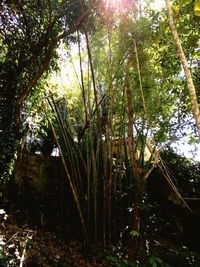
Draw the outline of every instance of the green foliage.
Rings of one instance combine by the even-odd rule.
[[[196,16],[200,16],[200,0],[195,0],[194,7],[194,11]]]
[[[139,237],[140,236],[139,231],[135,230],[132,230],[130,233],[131,236],[134,237]]]
[[[200,1],[198,0],[192,1],[194,0],[179,0],[180,4],[180,6],[188,5],[189,4],[193,2],[194,2],[194,13],[196,16],[200,16]]]
[[[191,160],[177,154],[172,150],[170,149],[165,151],[161,154],[166,163],[169,169],[173,171],[173,176],[177,178],[178,187],[184,188],[182,190],[186,192],[187,190],[187,195],[195,197],[199,197],[200,192],[199,188],[200,180],[200,168],[198,162],[194,162]]]
[[[14,259],[13,255],[5,255],[3,250],[0,250],[0,266],[5,267],[10,267],[14,266],[13,263]]]
[[[140,210],[145,214],[147,215],[148,214],[152,211],[154,207],[151,203],[145,202],[143,202],[140,206]]]
[[[70,28],[74,26],[80,15],[80,9],[77,1],[60,1],[54,0],[46,1],[26,0],[22,3],[19,1],[8,1],[4,0],[0,2],[1,21],[0,46],[1,50],[0,55],[0,77],[1,83],[0,90],[1,132],[0,145],[1,149],[0,158],[0,177],[8,176],[9,166],[20,140],[24,133],[23,125],[27,119],[27,115],[30,110],[30,101],[32,106],[38,103],[40,96],[40,92],[44,84],[38,81],[41,76],[44,79],[51,70],[57,68],[57,54],[54,48],[58,46],[59,37]],[[24,103],[29,95],[31,96],[29,103]],[[68,42],[71,38],[69,37],[64,41]],[[37,86],[34,85],[38,82]]]
[[[116,258],[118,257],[111,256],[107,256],[107,260],[111,266],[118,267],[135,267],[138,265],[135,263],[133,263],[127,260],[121,259]]]
[[[180,5],[185,5],[189,4],[194,0],[180,0],[179,3],[180,1]]]
[[[169,267],[169,265],[165,264],[159,257],[153,256],[152,255],[148,257],[147,261],[150,265],[152,267],[160,267],[158,266],[163,267]]]

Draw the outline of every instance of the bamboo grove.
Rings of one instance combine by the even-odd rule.
[[[180,195],[173,183],[159,155],[160,148],[166,145],[165,133],[167,136],[170,131],[177,131],[177,123],[174,130],[170,123],[174,115],[180,112],[176,105],[169,107],[170,101],[177,101],[176,88],[181,88],[182,79],[173,81],[174,88],[169,89],[169,84],[172,84],[172,77],[167,77],[162,61],[164,63],[163,48],[159,48],[159,42],[158,33],[152,29],[151,22],[139,13],[139,4],[134,3],[130,10],[128,6],[115,12],[108,6],[103,8],[101,16],[94,24],[94,29],[89,30],[90,26],[85,23],[83,30],[76,32],[76,41],[79,65],[79,73],[76,73],[77,81],[76,85],[79,89],[79,100],[80,98],[79,109],[72,107],[73,113],[69,107],[67,98],[56,99],[52,93],[52,88],[49,86],[43,102],[43,109],[50,123],[63,164],[68,185],[71,189],[82,229],[84,239],[88,241],[93,240],[96,244],[100,240],[105,246],[118,241],[120,234],[124,229],[128,229],[129,259],[136,260],[142,233],[142,225],[141,221],[142,207],[145,203],[146,193],[145,188],[147,180],[154,167],[159,165],[170,185],[180,199]],[[49,113],[52,113],[55,120],[53,124],[49,118]],[[74,122],[70,119],[74,115]],[[162,41],[162,32],[159,37]],[[165,42],[165,47],[169,46]],[[180,71],[179,66],[176,71]]]
[[[82,109],[79,120],[79,124],[73,125],[70,124],[69,112],[65,100],[55,100],[50,87],[43,103],[43,108],[48,118],[49,108],[56,118],[56,123],[54,124],[49,120],[62,160],[67,180],[73,194],[74,199],[83,231],[83,235],[86,240],[92,240],[96,243],[100,241],[107,245],[114,241],[117,242],[121,231],[128,226],[134,238],[138,239],[140,232],[140,217],[139,212],[140,206],[144,197],[144,178],[147,178],[149,169],[153,164],[148,165],[154,156],[154,148],[151,144],[150,152],[147,147],[146,140],[145,127],[141,125],[137,127],[132,100],[132,91],[130,81],[130,69],[133,68],[135,73],[140,79],[140,86],[138,96],[141,100],[143,104],[142,109],[145,109],[145,103],[141,81],[140,69],[136,41],[128,48],[129,51],[123,61],[121,59],[117,67],[113,64],[112,45],[112,33],[109,25],[107,25],[106,33],[108,41],[107,46],[106,62],[104,64],[107,68],[106,80],[100,81],[96,71],[95,61],[96,61],[89,39],[90,37],[86,31],[84,34],[87,53],[87,60],[88,68],[82,69],[83,65],[80,44],[78,41],[81,81],[80,82],[82,101]],[[116,72],[120,72],[125,76],[118,80],[118,76]],[[145,149],[149,151],[149,158],[145,160]],[[80,40],[80,33],[77,33],[78,40]],[[135,67],[132,63],[134,59],[136,63]],[[120,105],[117,98],[121,98]],[[134,124],[136,131],[132,128]],[[116,83],[120,84],[119,88]],[[145,123],[144,119],[141,124]],[[132,251],[136,251],[134,247]]]

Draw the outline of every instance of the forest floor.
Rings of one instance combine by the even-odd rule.
[[[78,242],[71,242],[67,244],[61,241],[57,238],[55,234],[48,232],[37,231],[26,227],[21,228],[14,224],[10,224],[3,222],[0,226],[0,266],[10,267],[11,266],[45,267],[105,267],[110,266],[99,252],[93,252],[86,255],[82,245]]]
[[[172,243],[158,235],[152,235],[149,240],[149,246],[150,252],[148,257],[142,261],[138,265],[130,264],[125,260],[117,259],[117,256],[111,254],[111,251],[107,250],[90,248],[90,251],[86,251],[80,242],[63,242],[53,233],[47,232],[43,232],[40,230],[34,230],[27,227],[19,227],[15,224],[4,221],[0,225],[0,266],[5,267],[13,267],[18,266],[23,267],[106,267],[110,266],[127,267],[131,266],[150,267],[154,266],[159,267],[159,266],[164,267],[200,267],[200,254],[190,251],[187,247],[175,244]]]

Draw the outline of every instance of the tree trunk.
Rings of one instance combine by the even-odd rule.
[[[179,38],[175,24],[174,24],[172,7],[171,6],[169,0],[165,0],[166,6],[167,7],[168,19],[169,26],[173,36],[174,43],[177,49],[177,53],[180,61],[184,70],[185,75],[189,93],[191,104],[192,111],[194,119],[195,119],[196,125],[198,132],[200,138],[200,112],[195,88],[192,77],[191,72],[189,68],[187,60],[183,50],[180,38]]]
[[[133,131],[134,119],[133,107],[132,98],[132,94],[130,89],[129,78],[130,58],[127,65],[127,70],[125,78],[125,89],[127,97],[128,109],[128,152],[130,157],[133,173],[134,198],[133,208],[132,221],[131,234],[128,246],[128,256],[130,261],[136,261],[138,257],[139,245],[140,245],[139,241],[140,231],[140,206],[142,202],[143,196],[144,195],[143,188],[141,180],[141,171],[138,165],[137,161],[134,146],[135,148],[134,141],[134,135]]]

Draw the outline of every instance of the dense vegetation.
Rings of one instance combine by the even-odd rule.
[[[130,0],[106,1],[23,0],[13,1],[3,0],[0,4],[0,128],[0,173],[2,186],[9,181],[8,188],[13,188],[12,182],[15,176],[19,160],[27,154],[32,155],[41,154],[48,157],[58,149],[63,174],[58,176],[63,189],[62,208],[70,208],[79,230],[79,235],[87,248],[92,244],[108,247],[112,244],[121,249],[110,253],[108,260],[113,266],[133,266],[139,260],[139,266],[168,266],[156,254],[154,240],[157,229],[161,236],[165,230],[173,233],[169,242],[173,242],[173,234],[188,234],[188,223],[182,225],[180,212],[188,221],[191,216],[199,216],[199,210],[190,203],[190,199],[199,199],[199,164],[183,158],[172,151],[173,144],[183,140],[198,147],[200,132],[200,115],[199,111],[200,83],[199,77],[200,39],[199,1],[173,1],[172,5],[166,0],[166,8],[158,10],[152,8],[152,1],[143,2]],[[130,261],[117,259],[116,254],[125,257]],[[161,255],[171,265],[169,257]],[[69,207],[65,202],[65,196],[70,202]],[[162,195],[157,194],[158,186]],[[165,208],[167,202],[170,212]],[[180,244],[185,244],[184,238]],[[42,212],[42,225],[44,227]],[[156,183],[153,177],[157,177]]]

